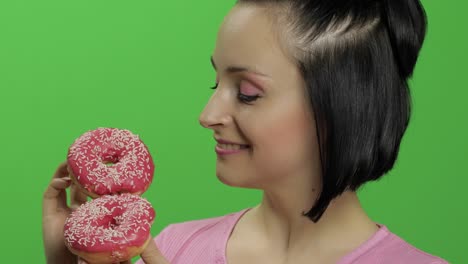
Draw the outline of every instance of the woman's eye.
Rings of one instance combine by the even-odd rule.
[[[261,96],[255,95],[256,96],[251,96],[245,95],[241,93],[238,93],[238,96],[239,100],[240,100],[245,103],[249,103],[254,101],[258,99]]]
[[[253,96],[246,95],[239,92],[238,95],[238,99],[244,103],[249,104],[249,103],[254,101],[261,97],[257,95]],[[215,86],[209,88],[212,89],[216,89],[218,87],[218,83],[216,83]]]

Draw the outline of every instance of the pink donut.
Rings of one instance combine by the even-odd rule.
[[[81,136],[70,146],[67,157],[69,173],[74,182],[88,195],[94,198],[98,197],[102,195],[120,193],[131,193],[139,195],[146,191],[152,181],[155,167],[151,156],[145,144],[140,140],[138,135],[135,135],[128,130],[113,128],[98,128],[98,129],[86,132]]]
[[[137,195],[125,193],[120,195],[105,195],[93,200],[87,202],[79,207],[66,219],[64,227],[64,233],[65,243],[71,252],[81,257],[90,263],[116,263],[128,260],[142,252],[151,238],[150,233],[151,226],[155,218],[156,214],[150,203],[145,199]]]

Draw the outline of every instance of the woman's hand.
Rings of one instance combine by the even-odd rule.
[[[142,260],[143,260],[145,264],[170,264],[161,253],[157,247],[156,244],[152,238],[140,256]],[[91,264],[79,258],[78,263],[79,264]],[[131,264],[131,260],[124,262],[119,263],[121,264]]]
[[[64,240],[63,231],[65,220],[71,212],[79,206],[87,201],[87,196],[78,190],[77,186],[71,183],[67,169],[67,162],[62,162],[57,169],[43,196],[43,207],[42,222],[43,240],[46,259],[48,264],[57,263],[77,263],[78,258],[69,251],[65,245]],[[67,205],[66,190],[70,186],[70,206]]]
[[[157,247],[156,243],[152,238],[140,256],[145,263],[146,264],[170,264],[162,254]]]
[[[87,263],[73,254],[72,254],[65,245],[64,241],[63,230],[66,219],[72,211],[87,201],[86,195],[79,191],[76,185],[72,184],[67,168],[67,162],[62,162],[57,169],[43,196],[43,213],[42,220],[43,240],[46,258],[48,264],[58,263],[62,264],[77,263]],[[158,249],[152,238],[143,252],[142,251],[141,257],[146,264],[170,264],[164,257]],[[66,190],[70,186],[70,206],[67,205]],[[123,263],[130,264],[131,260]]]
[[[78,263],[76,264],[92,264],[90,263],[89,263],[84,260],[80,258],[78,258]],[[131,260],[127,260],[129,261],[121,262],[118,264],[132,264]]]

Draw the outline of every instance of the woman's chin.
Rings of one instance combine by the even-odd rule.
[[[219,173],[217,171],[216,175],[219,180],[224,184],[229,186],[236,187],[236,186],[235,182],[231,180],[231,178],[223,176],[225,174]]]
[[[247,182],[240,178],[235,175],[228,175],[220,173],[217,172],[216,175],[219,180],[224,184],[228,186],[241,188],[258,189],[253,186],[252,187],[252,183]]]

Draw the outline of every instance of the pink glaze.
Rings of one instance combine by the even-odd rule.
[[[151,156],[145,144],[140,140],[138,135],[134,135],[128,130],[113,128],[98,128],[98,129],[86,132],[76,140],[69,148],[67,159],[70,167],[78,182],[87,190],[100,196],[102,195],[127,192],[134,193],[142,193],[146,191],[152,181],[155,167]],[[114,163],[112,166],[106,164],[110,162]]]
[[[137,195],[129,194],[125,193],[120,195],[105,195],[99,198],[87,202],[71,213],[65,222],[64,233],[65,243],[70,247],[80,251],[91,252],[112,252],[113,256],[123,257],[128,255],[126,248],[133,246],[139,247],[143,245],[149,237],[151,226],[155,217],[155,212],[150,203],[145,199]]]

